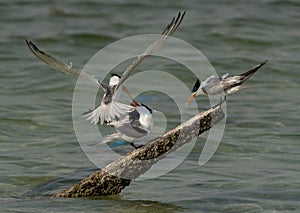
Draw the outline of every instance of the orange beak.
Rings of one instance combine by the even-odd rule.
[[[197,95],[196,93],[193,93],[186,102],[185,105],[186,106],[188,106],[191,102]]]
[[[128,90],[123,84],[122,87],[123,90],[128,96],[132,101],[130,105],[134,107],[140,106],[140,104],[132,97],[130,92]]]

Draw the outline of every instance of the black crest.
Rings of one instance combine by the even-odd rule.
[[[199,88],[201,83],[199,79],[197,79],[193,87],[192,92],[196,92]]]
[[[111,75],[111,77],[116,76],[120,78],[121,78],[121,76],[115,73],[110,73]]]
[[[153,111],[151,108],[144,104],[141,104],[141,106],[144,106],[152,115]]]

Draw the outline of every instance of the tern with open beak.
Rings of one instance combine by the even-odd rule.
[[[36,45],[33,44],[33,42],[26,40],[28,46],[31,51],[41,60],[49,65],[53,68],[61,72],[68,74],[80,75],[84,77],[89,80],[97,86],[102,88],[104,90],[104,94],[102,100],[100,104],[96,109],[88,111],[85,115],[86,119],[90,120],[92,124],[96,124],[100,122],[100,124],[106,123],[109,124],[120,119],[124,115],[134,110],[131,106],[117,102],[116,98],[116,94],[119,88],[125,81],[130,75],[134,68],[140,64],[143,60],[151,55],[153,51],[160,47],[166,39],[174,33],[182,21],[185,15],[185,11],[184,13],[179,12],[177,16],[172,19],[160,36],[151,44],[139,55],[136,58],[128,67],[123,73],[120,78],[113,79],[111,78],[109,85],[105,85],[93,76],[85,72],[82,72],[72,66],[72,63],[66,64],[60,61],[48,54],[44,52],[39,50]]]
[[[227,95],[233,94],[243,89],[247,88],[248,87],[241,85],[248,79],[264,65],[267,61],[268,60],[266,60],[248,71],[241,74],[235,76],[231,76],[230,77],[228,73],[220,77],[212,76],[208,77],[205,81],[201,82],[198,78],[192,90],[192,94],[185,104],[187,107],[189,104],[196,96],[201,95],[207,95],[205,96],[214,95],[220,95],[224,93]]]
[[[137,139],[149,135],[153,127],[153,110],[148,106],[144,104],[141,104],[135,101],[131,104],[134,106],[134,110],[125,115],[122,119],[113,122],[112,124],[115,129],[116,129],[117,133],[114,133],[110,135],[105,136],[103,140],[100,144],[104,144],[116,141],[118,141],[122,140],[127,142],[132,146],[135,148],[138,148],[142,146],[136,146],[133,142]]]
[[[123,144],[128,144],[132,146],[136,149],[142,147],[134,145],[134,140],[149,135],[153,127],[153,112],[157,111],[144,104],[137,102],[131,95],[131,94],[126,87],[123,87],[124,92],[125,91],[132,101],[130,105],[135,108],[119,120],[114,121],[111,125],[116,129],[117,133],[115,133],[105,136],[103,140],[100,144],[105,144],[123,141],[122,145]]]

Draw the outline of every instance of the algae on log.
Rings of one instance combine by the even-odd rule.
[[[56,197],[90,197],[116,194],[120,193],[125,187],[129,185],[132,179],[136,179],[150,169],[152,165],[186,143],[190,142],[193,138],[197,137],[202,133],[210,129],[215,124],[222,120],[225,116],[225,115],[221,108],[222,100],[219,104],[207,110],[202,112],[176,127],[158,138],[154,139],[144,146],[131,152],[108,165],[104,168],[95,172],[85,179],[65,190],[54,195]]]

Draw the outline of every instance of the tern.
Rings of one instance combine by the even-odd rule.
[[[142,146],[136,146],[133,142],[137,139],[149,135],[153,127],[153,111],[155,111],[148,106],[144,104],[141,104],[135,101],[134,100],[134,104],[138,104],[139,105],[134,105],[135,109],[127,114],[121,119],[112,123],[113,127],[116,129],[117,133],[114,133],[110,135],[104,137],[103,141],[99,144],[104,144],[108,143],[122,140],[125,141],[135,148],[139,148]]]
[[[122,119],[114,121],[111,126],[115,128],[117,132],[110,135],[104,137],[103,141],[99,144],[105,144],[113,142],[118,142],[123,141],[123,144],[129,144],[135,148],[139,148],[144,145],[138,146],[134,145],[134,140],[149,135],[153,127],[153,114],[154,110],[145,104],[140,103],[135,100],[131,95],[127,88],[123,86],[123,89],[127,94],[132,101],[130,105],[135,108],[134,110],[125,115]]]
[[[187,107],[189,104],[196,96],[201,95],[207,95],[205,96],[214,95],[221,95],[225,92],[225,95],[230,95],[235,93],[241,90],[246,88],[246,86],[241,85],[248,79],[264,65],[267,61],[268,60],[266,60],[248,71],[238,75],[234,76],[229,76],[229,73],[225,74],[220,77],[212,76],[208,77],[205,81],[201,82],[198,78],[192,90],[192,94],[185,104],[186,104]]]
[[[78,69],[70,62],[67,64],[62,62],[49,54],[42,51],[31,41],[25,40],[30,50],[41,60],[46,63],[51,67],[57,70],[66,74],[71,74],[84,77],[98,87],[102,88],[105,92],[102,99],[100,106],[93,110],[83,113],[88,121],[89,119],[92,124],[96,124],[100,121],[101,124],[106,123],[108,124],[118,117],[134,109],[129,105],[123,104],[119,102],[115,101],[116,96],[111,95],[117,91],[115,91],[121,77],[113,73],[109,81],[109,85],[106,85],[100,82],[96,77]],[[123,89],[126,86],[122,85]]]
[[[86,119],[90,120],[92,124],[96,124],[100,122],[100,124],[106,123],[109,124],[121,119],[120,118],[134,109],[129,105],[123,104],[116,101],[116,94],[120,86],[124,88],[123,84],[133,71],[143,60],[151,55],[153,51],[160,47],[166,39],[174,33],[179,26],[182,21],[184,17],[186,12],[184,11],[183,13],[179,12],[177,16],[173,18],[159,37],[151,44],[140,54],[136,58],[127,68],[123,73],[120,78],[112,80],[109,85],[105,85],[93,76],[76,68],[70,63],[66,64],[46,53],[38,49],[36,45],[31,41],[26,40],[28,46],[31,51],[41,60],[46,63],[53,68],[61,72],[68,74],[79,75],[85,78],[104,90],[104,94],[100,105],[96,109],[92,110],[85,114]]]
[[[83,113],[86,120],[88,120],[93,124],[95,125],[100,122],[100,124],[106,123],[106,124],[110,125],[115,121],[119,120],[122,116],[130,112],[135,109],[132,106],[118,102],[117,100],[119,96],[120,93],[120,89],[116,91],[116,88],[121,78],[120,76],[116,74],[112,74],[112,75],[107,86],[101,83],[101,86],[105,92],[102,99],[101,104],[96,108]],[[126,88],[123,84],[123,89]]]

